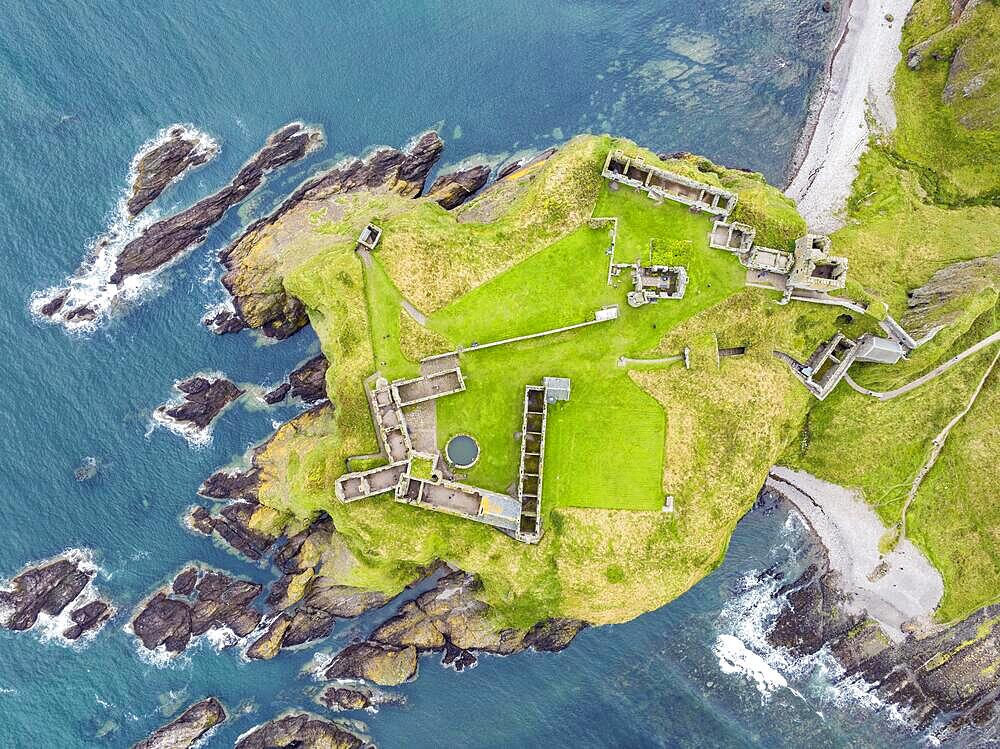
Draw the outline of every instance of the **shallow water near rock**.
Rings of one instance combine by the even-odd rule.
[[[125,624],[138,603],[192,560],[266,583],[277,575],[230,555],[179,522],[205,476],[234,460],[302,406],[289,402],[268,410],[237,404],[218,417],[210,442],[196,447],[166,429],[151,430],[151,413],[178,380],[200,371],[225,371],[235,382],[274,386],[319,348],[309,330],[273,346],[249,334],[216,337],[199,324],[203,314],[224,300],[214,255],[241,224],[267,210],[315,167],[379,143],[401,145],[425,128],[437,125],[448,142],[441,170],[482,153],[497,161],[516,152],[542,149],[581,130],[611,130],[662,151],[697,150],[717,160],[762,171],[779,183],[805,117],[808,90],[823,61],[833,18],[803,0],[709,0],[699,4],[569,2],[550,8],[523,2],[460,6],[368,3],[333,14],[328,3],[195,5],[160,8],[121,3],[73,9],[11,5],[0,31],[0,208],[5,270],[0,286],[4,387],[0,397],[0,457],[7,468],[1,504],[0,577],[10,578],[26,564],[72,548],[93,549],[99,587],[120,613],[94,637],[71,647],[37,633],[0,632],[0,746],[128,747],[199,698],[216,695],[233,715],[205,745],[226,748],[252,726],[291,708],[324,711],[311,700],[319,685],[303,672],[315,658],[370,630],[384,611],[337,624],[329,641],[264,662],[244,663],[236,648],[216,652],[209,636],[173,660],[141,655]],[[832,693],[821,670],[784,663],[754,640],[750,613],[762,608],[768,587],[747,584],[796,538],[781,513],[753,513],[737,530],[724,565],[677,602],[626,625],[585,631],[565,653],[482,659],[460,675],[425,657],[418,680],[392,691],[406,700],[374,714],[354,713],[381,747],[495,746],[905,746],[916,741],[882,712],[857,708],[857,697]],[[296,118],[324,127],[328,146],[280,173],[211,231],[205,244],[155,278],[136,303],[87,336],[34,320],[27,305],[32,292],[62,283],[117,216],[131,160],[143,143],[172,122],[191,123],[221,145],[218,157],[167,190],[148,210],[165,216],[223,185],[276,127]],[[720,635],[735,636],[786,679],[763,696],[753,675],[721,665],[716,649]],[[78,481],[83,455],[97,470]]]

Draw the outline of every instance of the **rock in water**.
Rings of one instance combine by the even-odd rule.
[[[348,749],[374,749],[374,745],[368,743],[338,724],[307,713],[298,713],[283,716],[256,727],[239,739],[235,745],[235,749]]]
[[[397,686],[413,678],[417,670],[417,649],[412,646],[398,647],[370,641],[365,641],[348,646],[338,653],[324,672],[324,677],[329,680],[338,679],[365,680],[381,686]]]
[[[154,731],[148,738],[133,745],[132,749],[189,749],[209,731],[226,720],[228,716],[222,704],[213,696],[190,706],[176,719]]]
[[[181,177],[189,170],[202,165],[217,155],[219,148],[215,142],[199,131],[180,125],[175,125],[164,131],[148,148],[139,152],[133,161],[132,170],[135,175],[130,196],[126,205],[129,215],[134,217],[157,198],[167,186]]]
[[[489,178],[492,169],[487,165],[476,165],[471,167],[440,176],[433,182],[427,194],[447,210],[451,210],[469,199],[485,185]]]
[[[151,272],[171,261],[190,247],[203,241],[209,229],[216,224],[230,207],[241,202],[261,184],[268,172],[302,158],[317,147],[322,141],[321,133],[300,123],[292,123],[281,128],[270,136],[261,150],[235,175],[230,184],[183,211],[149,226],[143,234],[125,245],[117,259],[115,270],[110,279],[111,283],[120,284],[129,276]]]
[[[70,615],[74,624],[63,632],[63,636],[69,640],[76,640],[89,631],[99,628],[112,615],[113,611],[109,604],[102,600],[95,600],[73,610]]]
[[[195,376],[174,384],[176,389],[182,394],[181,402],[173,404],[169,403],[158,406],[155,413],[183,426],[187,425],[199,430],[205,430],[225,407],[240,397],[245,392],[224,377],[210,378]]]
[[[27,630],[34,627],[41,613],[57,617],[68,606],[79,598],[91,583],[95,573],[90,565],[71,555],[50,560],[28,567],[11,580],[9,588],[0,590],[0,626],[17,631]],[[79,606],[70,613],[74,624],[62,634],[70,639],[76,639],[85,632],[101,626],[114,611],[105,601],[95,600]]]
[[[1000,605],[987,606],[959,623],[918,635],[910,634],[901,642],[893,644],[878,623],[864,615],[849,614],[843,604],[846,596],[839,583],[839,574],[830,569],[828,555],[822,554],[819,561],[810,565],[798,579],[780,588],[774,596],[787,602],[767,638],[774,644],[800,655],[810,655],[826,647],[845,670],[838,678],[845,681],[859,679],[872,685],[881,698],[906,710],[922,730],[941,717],[933,732],[937,738],[961,745],[961,731],[966,727],[984,725],[993,719],[998,696],[994,665],[1000,656]]]
[[[410,197],[417,197],[422,193],[426,177],[443,150],[443,142],[436,132],[430,131],[423,134],[405,151],[389,148],[379,149],[364,159],[355,159],[309,179],[269,215],[253,223],[219,255],[227,271],[221,282],[232,295],[235,314],[251,328],[260,328],[268,337],[287,338],[309,322],[304,307],[297,299],[288,296],[280,284],[266,284],[267,290],[262,292],[261,274],[271,274],[270,261],[256,257],[257,247],[272,237],[279,220],[295,211],[303,203],[303,211],[311,211],[322,206],[322,201],[336,195],[364,190],[382,190]]]
[[[264,395],[265,402],[272,405],[282,401],[288,395],[301,399],[305,403],[314,404],[327,399],[326,382],[326,373],[330,364],[323,354],[319,354],[302,364],[289,375],[288,382],[283,383]]]
[[[176,576],[169,589],[162,589],[139,608],[131,624],[133,631],[146,649],[153,650],[162,645],[171,653],[179,653],[185,649],[193,636],[198,636],[214,628],[226,627],[239,638],[246,637],[259,625],[262,614],[250,605],[263,588],[252,581],[233,578],[216,571],[187,567]]]

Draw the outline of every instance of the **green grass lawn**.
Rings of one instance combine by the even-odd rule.
[[[662,489],[665,416],[659,403],[630,380],[626,370],[616,366],[620,356],[638,357],[653,349],[674,325],[728,296],[743,285],[744,271],[733,255],[708,248],[709,220],[671,202],[658,206],[631,190],[603,190],[594,215],[619,215],[619,237],[627,237],[627,247],[648,249],[650,237],[689,242],[689,288],[683,300],[666,300],[634,310],[624,302],[631,281],[622,276],[615,288],[606,285],[608,230],[582,228],[453,303],[431,318],[431,327],[454,340],[486,342],[558,327],[590,319],[596,309],[611,302],[619,305],[620,319],[525,342],[463,353],[461,362],[467,385],[466,393],[437,401],[439,444],[460,431],[475,435],[482,448],[480,460],[467,474],[467,481],[498,491],[510,491],[517,475],[524,385],[540,383],[544,376],[560,376],[572,379],[572,399],[550,411],[543,490],[543,507],[570,506],[628,509],[659,509],[664,499]]]

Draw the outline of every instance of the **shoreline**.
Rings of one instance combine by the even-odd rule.
[[[891,131],[895,126],[895,113],[891,95],[894,73],[901,58],[900,45],[904,20],[912,5],[912,0],[844,0],[838,21],[839,37],[828,59],[823,82],[812,98],[806,123],[789,167],[785,194],[796,202],[811,231],[829,234],[844,224],[843,211],[857,175],[857,164],[873,131],[866,116],[871,112],[878,130]]]
[[[805,472],[774,465],[764,486],[786,498],[795,508],[827,552],[831,569],[839,572],[843,589],[851,598],[847,609],[858,614],[864,612],[879,623],[893,642],[901,642],[909,631],[931,629],[933,614],[944,593],[943,579],[931,563],[908,539],[901,539],[893,550],[883,556],[878,544],[888,530],[873,510],[855,491],[823,481]]]

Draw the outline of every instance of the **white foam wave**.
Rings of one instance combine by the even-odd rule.
[[[722,672],[729,675],[739,675],[754,684],[765,703],[777,690],[786,689],[810,704],[814,701],[841,709],[861,708],[882,714],[901,724],[908,724],[907,711],[880,698],[873,685],[856,676],[845,678],[845,671],[826,646],[810,656],[803,656],[773,645],[767,638],[778,616],[786,605],[786,598],[776,593],[783,581],[778,577],[752,569],[741,578],[737,593],[729,598],[716,620],[717,637],[714,648]],[[806,528],[796,513],[790,513],[781,530],[785,543],[773,550],[772,555],[776,562],[795,554],[802,543]]]
[[[86,632],[74,641],[64,637],[64,632],[76,625],[71,616],[72,612],[79,608],[102,598],[94,582],[97,578],[110,579],[111,575],[96,563],[92,549],[81,547],[67,549],[53,557],[28,563],[23,569],[51,563],[61,559],[66,559],[72,562],[83,572],[92,574],[82,591],[55,616],[40,610],[31,629],[42,643],[55,643],[71,649],[81,649],[86,645],[103,629],[104,623]],[[13,611],[13,606],[0,611],[0,622],[6,622]],[[9,587],[10,580],[0,580],[0,589]],[[112,606],[108,618],[112,618],[117,612]]]

